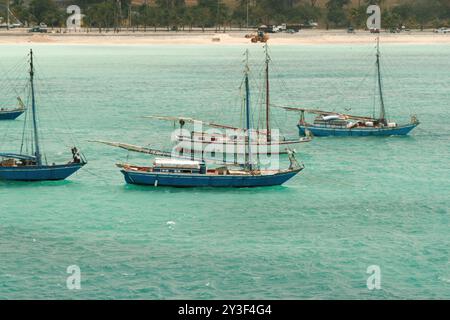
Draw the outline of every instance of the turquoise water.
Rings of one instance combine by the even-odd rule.
[[[242,76],[243,46],[70,46],[32,45],[36,54],[40,93],[39,102],[45,149],[50,161],[65,161],[70,158],[71,139],[76,139],[90,162],[87,167],[65,182],[20,183],[0,182],[0,298],[135,299],[278,299],[363,299],[450,298],[450,182],[450,139],[448,125],[450,93],[450,45],[386,45],[382,47],[388,115],[397,122],[407,122],[412,112],[423,122],[409,137],[347,139],[343,138],[320,138],[296,151],[307,168],[283,187],[234,190],[149,188],[126,185],[114,164],[120,161],[148,164],[146,157],[87,142],[90,138],[166,146],[173,125],[140,118],[150,114],[182,115],[232,124],[239,122],[239,87]],[[340,46],[276,46],[271,49],[274,66],[272,99],[275,104],[342,110],[350,107],[355,114],[372,114],[374,104],[373,97],[374,45]],[[23,122],[21,118],[14,122],[0,123],[0,150],[18,150]],[[0,73],[21,62],[25,73],[27,45],[4,46],[0,47]],[[273,110],[274,121],[286,135],[296,136],[297,115]],[[366,268],[371,265],[381,266],[381,290],[368,291]],[[81,290],[66,289],[67,268],[77,264],[81,270]],[[255,76],[260,70],[264,55],[260,46],[251,46],[250,55]]]

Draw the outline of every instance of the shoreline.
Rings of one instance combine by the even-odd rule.
[[[52,32],[40,34],[31,34],[25,31],[10,30],[12,31],[0,31],[0,45],[28,44],[33,43],[37,44],[74,45],[173,45],[242,45],[251,44],[250,39],[244,37],[249,32],[241,31],[235,31],[227,33],[221,33],[194,31],[175,32],[159,31],[136,32],[124,31],[119,33],[107,32],[102,33],[94,32],[60,33]],[[373,43],[378,34],[372,34],[366,31],[360,31],[350,34],[343,30],[303,30],[295,34],[269,34],[269,45],[316,45],[339,44],[368,44]],[[415,44],[419,45],[434,44],[450,44],[450,34],[437,34],[430,31],[414,31],[391,34],[393,33],[383,32],[379,34],[384,44]]]

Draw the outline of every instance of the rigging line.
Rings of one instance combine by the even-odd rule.
[[[82,171],[87,173],[97,178],[96,182],[100,180],[103,184],[110,186],[110,181],[105,179],[105,177],[93,172],[89,169],[90,168],[84,167]]]
[[[373,80],[373,103],[372,116],[375,120],[376,116],[376,112],[377,96],[377,86],[378,86],[376,77],[374,77]],[[375,70],[377,68],[376,63],[374,66]]]
[[[22,154],[24,145],[25,142],[26,144],[26,130],[28,121],[29,113],[27,110],[25,113],[23,128],[22,135],[22,140],[20,149],[20,153]],[[26,106],[29,106],[29,95],[27,95],[26,102]]]
[[[16,74],[12,71],[15,71],[22,67],[25,64],[23,60],[19,60],[13,64],[9,69],[7,68],[5,68],[5,70],[4,74],[7,76],[9,76],[11,74]],[[6,82],[8,82],[5,80],[8,80],[6,76],[3,80]]]
[[[10,77],[4,79],[0,86],[5,89],[5,91],[9,92],[10,91],[14,91],[14,92],[17,98],[20,94],[17,88],[18,86],[18,84],[22,83],[23,79],[23,75],[18,75],[14,78]],[[20,85],[21,88],[24,86]]]
[[[3,146],[3,144],[5,144],[6,139],[11,140],[9,135],[10,133],[10,129],[12,125],[13,122],[12,121],[8,121],[6,125],[6,128],[4,136],[3,134],[1,141]]]
[[[233,108],[235,108],[242,112],[242,104],[241,106],[242,94],[243,78],[242,78],[239,85],[235,90],[236,90],[236,94],[234,95],[233,102]],[[241,115],[236,114],[238,113],[231,112],[231,120],[233,124],[238,123],[237,127],[241,127],[242,123],[242,119]],[[236,122],[236,117],[240,118]],[[240,69],[239,74],[242,73]]]
[[[333,78],[342,78],[342,74],[339,74],[333,71],[334,70],[329,70],[329,73],[331,73],[331,75],[329,78],[335,77]],[[273,62],[272,63],[273,67],[272,68],[276,70],[278,70],[278,64]],[[284,79],[280,79],[286,88],[290,87],[289,86]],[[288,98],[291,98],[290,91],[288,91]],[[343,95],[343,90],[345,89],[342,89],[341,96],[345,96],[347,95]],[[331,100],[332,98],[331,96],[326,99],[327,100]],[[323,99],[319,99],[321,100],[315,100],[318,101],[323,101]],[[371,55],[373,55],[373,53],[369,54]],[[364,61],[365,61],[365,59],[361,60]],[[366,55],[367,57],[368,55],[368,54]],[[364,82],[364,79],[363,80]]]
[[[39,79],[39,74],[38,72],[37,74],[35,70],[35,83],[34,81],[35,87],[35,102],[37,106],[37,110],[35,111],[36,123],[37,125],[36,130],[37,132],[38,130],[40,143],[39,143],[41,151],[42,156],[46,159],[46,154],[47,132],[44,133],[40,115],[40,111],[42,106],[41,101],[45,101],[46,100],[42,99],[41,88],[40,90],[41,86]]]
[[[249,76],[253,76],[250,78],[250,82],[251,86],[253,83],[253,87],[256,87],[256,94],[252,90],[251,95],[252,97],[256,97],[256,103],[253,104],[260,107],[261,99],[262,94],[263,96],[263,90],[261,84],[260,86],[260,81],[257,81],[256,78],[261,79],[261,77],[262,71],[258,73],[253,73]],[[256,122],[257,124],[257,129],[259,129],[260,121],[261,116],[262,118],[261,110],[260,108],[256,108],[256,112],[252,112],[252,118],[253,124],[254,126]],[[256,74],[260,75],[257,77],[251,75],[256,75]],[[257,119],[257,121],[254,120],[255,116]]]
[[[286,81],[282,78],[275,78],[275,82],[273,79],[272,82],[272,83],[280,88],[280,92],[284,92],[285,91],[287,92],[286,95],[288,99],[292,101],[292,103],[296,103],[293,101],[297,101],[298,99],[293,97],[292,93],[291,95],[291,90],[286,90],[290,87],[289,86]],[[272,70],[275,70],[271,73],[273,74],[279,72],[280,68],[279,70],[277,63],[272,62]],[[278,84],[281,83],[281,85]]]
[[[224,115],[223,111],[218,115],[217,119],[221,119],[225,120],[223,122],[225,123],[229,121],[230,121],[231,126],[232,125],[236,124],[236,114],[235,112],[227,113],[228,118],[226,119],[224,119]],[[233,101],[231,104],[233,109],[237,107],[235,106],[238,106],[241,100],[241,90],[240,88],[242,84],[242,81],[235,96],[234,94],[233,97]],[[240,121],[241,121],[240,117],[239,116],[238,123],[238,128],[241,124]],[[236,109],[240,110],[241,108],[241,106],[240,106]],[[231,114],[231,118],[230,116]]]
[[[43,95],[39,92],[47,91],[48,89],[47,90],[43,89],[45,90],[40,89],[44,87],[48,87],[41,84],[45,82],[40,80],[42,79],[42,78],[38,76],[37,79],[37,86],[39,90],[38,91],[38,100],[42,101],[43,100],[42,97]],[[59,121],[60,122],[63,124],[64,124],[64,122],[60,115],[59,111],[55,107],[54,109],[52,101],[49,102],[51,103],[46,103],[46,105],[53,109],[55,112],[55,114]],[[62,144],[67,146],[65,141],[57,134],[53,135],[57,140],[59,142]],[[52,99],[48,99],[48,95],[47,94],[47,99],[44,100],[47,101],[48,101]]]
[[[55,115],[63,126],[69,131],[65,133],[68,135],[69,139],[73,146],[77,146],[77,142],[72,132],[73,132],[70,126],[63,116],[58,108],[54,106],[56,101],[52,97],[51,95],[47,94],[46,97],[47,97],[46,101],[50,101],[50,103],[46,103],[55,111]],[[47,77],[43,67],[42,68],[38,60],[37,62],[37,66],[39,70],[37,77],[39,87],[43,89],[42,92],[52,92],[52,90],[48,84],[46,83],[45,79],[51,79]],[[59,135],[55,135],[62,144],[67,146],[66,141],[59,137]],[[41,93],[39,93],[39,97],[43,97]],[[42,74],[42,78],[40,75],[38,74]]]
[[[262,90],[257,90],[257,93],[256,104],[258,107],[256,111],[257,111],[257,128],[259,131],[260,126],[262,126],[262,104],[263,94]],[[262,72],[258,73],[258,79],[261,79],[261,73]],[[259,81],[254,81],[257,83],[259,83]]]
[[[3,65],[2,67],[5,71],[4,73],[7,75],[11,74],[12,72],[26,63],[23,61],[28,61],[22,57],[21,58],[15,61],[11,66],[12,67],[7,68],[3,68]]]
[[[261,122],[265,124],[266,120],[265,114],[266,110],[265,102],[265,94],[262,89],[261,91],[260,98],[260,108],[261,118],[262,118]],[[271,115],[272,122],[271,127],[276,129],[281,130],[281,127],[279,122],[278,119],[275,114],[274,114],[272,109],[269,110],[269,111]],[[272,87],[277,87],[278,89],[277,83],[276,86],[272,85]],[[265,69],[261,72],[265,74]],[[277,96],[278,96],[278,94],[276,95],[272,95],[272,97]],[[276,126],[272,126],[274,122]],[[274,81],[272,81],[273,85]]]
[[[239,114],[238,112],[233,112],[231,114],[231,123],[232,125],[237,124],[236,127],[240,127],[242,118],[239,115],[242,110],[241,111],[242,106],[240,105],[241,103],[241,90],[239,89],[235,91],[238,93],[234,95],[232,106],[233,110],[234,111],[234,109],[239,110]],[[238,118],[237,120],[236,122],[236,118]]]
[[[390,59],[386,59],[384,55],[383,56],[383,61],[382,59],[381,69],[383,70],[383,74],[393,74],[397,75],[398,73],[399,72],[394,72],[394,65],[392,64]],[[403,97],[407,97],[409,96],[404,94],[405,89],[404,88],[399,86],[399,82],[402,83],[402,81],[395,81],[395,86],[396,90],[391,90],[387,91],[388,95],[383,95],[388,98],[389,101],[390,95],[391,97],[394,92],[396,95],[400,95]],[[410,114],[413,114],[410,103],[407,103],[407,107]],[[400,65],[400,64],[396,64],[395,67],[401,66]],[[402,108],[404,105],[403,103]]]
[[[2,145],[4,145],[7,140],[8,137],[8,140],[10,140],[9,137],[9,130],[12,124],[12,121],[7,121],[6,128],[5,132],[1,139]]]

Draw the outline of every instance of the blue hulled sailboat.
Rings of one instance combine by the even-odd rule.
[[[100,141],[97,142],[121,148],[131,151],[161,156],[153,161],[153,166],[140,166],[128,164],[117,164],[127,183],[131,184],[152,186],[189,187],[216,187],[243,188],[281,185],[303,170],[304,166],[298,163],[292,151],[288,150],[290,165],[288,169],[275,170],[261,169],[253,159],[254,153],[252,149],[252,136],[249,77],[248,56],[247,51],[247,62],[244,79],[245,89],[245,120],[246,124],[245,133],[245,163],[243,164],[221,162],[217,160],[205,159],[204,157],[198,158],[193,151],[190,156],[174,155],[168,152],[121,143]],[[215,163],[219,167],[209,168],[207,163]]]
[[[380,110],[379,117],[371,117],[350,115],[341,113],[311,109],[288,107],[279,107],[289,111],[300,112],[300,119],[298,124],[299,134],[302,136],[311,134],[318,137],[329,136],[381,136],[406,135],[420,124],[416,116],[411,116],[411,123],[399,124],[389,121],[386,116],[385,102],[384,101],[380,60],[379,37],[377,40],[376,65],[376,71],[378,91],[380,102]],[[316,116],[313,123],[309,123],[306,119],[305,114],[312,114]]]
[[[13,109],[9,109],[1,108],[0,111],[0,120],[14,120],[24,113],[25,112],[25,108],[21,105],[18,106],[20,107]],[[19,98],[19,103],[20,105],[21,101]]]
[[[40,145],[39,134],[37,123],[37,108],[35,98],[33,53],[30,49],[30,82],[29,80],[31,99],[32,125],[32,134],[33,136],[31,150],[35,150],[31,154],[0,152],[0,180],[27,181],[62,180],[65,179],[83,167],[87,163],[76,147],[72,147],[72,160],[65,164],[55,164],[49,165],[44,163]],[[22,139],[22,146],[24,141]]]

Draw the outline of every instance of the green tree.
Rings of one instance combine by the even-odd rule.
[[[346,13],[344,6],[348,5],[350,1],[348,0],[330,0],[326,3],[327,13],[327,22],[337,27],[342,27],[348,25],[348,21]]]
[[[65,20],[65,13],[58,7],[54,1],[50,0],[32,0],[29,5],[30,15],[33,22],[38,23],[45,23],[52,26],[61,26]]]
[[[360,6],[359,7],[355,7],[350,9],[348,18],[351,25],[357,28],[365,28],[367,19],[366,7]]]
[[[99,28],[99,31],[102,32],[102,28],[107,28],[111,27],[115,25],[115,20],[116,7],[114,1],[106,1],[108,2],[97,3],[89,6],[86,12],[86,17],[88,20],[91,27],[95,27]]]
[[[15,0],[11,2],[11,4],[10,9],[14,15],[19,21],[23,23],[27,23],[34,19],[31,16],[30,11],[24,0]]]

